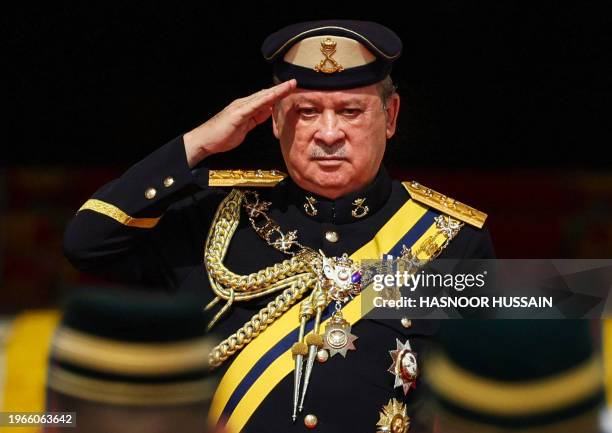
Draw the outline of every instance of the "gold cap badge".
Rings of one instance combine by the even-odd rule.
[[[336,49],[337,43],[328,37],[321,42],[321,46],[320,50],[324,57],[318,64],[314,66],[315,71],[330,74],[343,71],[344,70],[343,66],[338,63],[332,56],[336,53]]]

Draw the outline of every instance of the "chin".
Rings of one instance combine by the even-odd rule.
[[[324,189],[335,190],[342,189],[350,185],[346,182],[338,180],[339,181],[335,181],[328,179],[323,179],[317,182],[316,181],[316,185]]]
[[[352,170],[348,169],[341,165],[333,169],[329,167],[322,167],[317,170],[316,174],[316,178],[322,182],[332,184],[349,183],[354,176]]]
[[[313,177],[311,182],[319,188],[324,191],[332,191],[337,192],[349,188],[351,184],[351,176],[343,170],[338,170],[330,172],[324,171],[317,173],[317,175]]]
[[[299,186],[316,194],[333,199],[348,193],[358,179],[355,172],[348,163],[344,162],[335,166],[319,164],[309,166],[303,171],[297,170],[293,170],[292,178],[297,182]]]

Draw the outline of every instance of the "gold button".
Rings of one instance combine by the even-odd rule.
[[[403,317],[401,320],[402,325],[406,328],[410,328],[412,324],[411,320],[407,317]]]
[[[339,236],[337,232],[333,231],[327,231],[325,234],[325,238],[330,242],[334,243],[338,242],[339,238]]]
[[[304,421],[305,426],[309,429],[314,429],[317,425],[318,421],[317,417],[313,414],[309,414],[305,416]]]
[[[163,181],[163,185],[168,188],[169,187],[171,187],[174,183],[174,178],[170,176],[167,176]]]
[[[145,192],[145,197],[150,200],[151,199],[153,199],[156,195],[156,190],[153,188],[147,188]]]

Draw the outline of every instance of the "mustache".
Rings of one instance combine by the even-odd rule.
[[[342,143],[331,146],[320,146],[318,145],[312,148],[310,152],[310,157],[314,159],[321,158],[342,158],[346,157],[346,146]]]

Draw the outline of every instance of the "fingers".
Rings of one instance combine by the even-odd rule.
[[[272,91],[273,99],[272,103],[274,103],[284,98],[290,94],[296,89],[297,85],[297,80],[291,79],[273,87],[267,90]]]
[[[263,89],[245,98],[244,103],[252,103],[262,99],[263,98],[265,99],[270,97],[277,98],[281,99],[291,93],[295,89],[297,85],[297,81],[294,79],[292,79],[266,89]]]
[[[264,107],[256,112],[250,117],[248,119],[246,123],[246,131],[249,132],[258,125],[265,121],[271,116],[272,112],[272,107]]]
[[[293,92],[297,86],[297,81],[293,79],[267,89],[262,90],[252,95],[245,100],[240,107],[239,113],[244,119],[252,116],[264,107],[270,107]]]
[[[264,107],[256,112],[252,117],[254,120],[256,124],[260,124],[267,120],[271,115],[272,113],[272,107]]]

